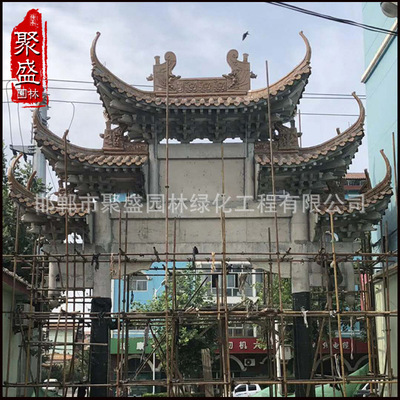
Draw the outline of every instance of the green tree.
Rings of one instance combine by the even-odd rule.
[[[202,377],[203,374],[201,356],[201,349],[209,348],[212,356],[214,355],[217,348],[217,327],[200,324],[191,324],[177,323],[176,328],[178,332],[176,343],[178,358],[178,367],[180,372],[187,378],[191,378]],[[195,275],[188,275],[184,273],[176,273],[176,308],[180,310],[190,307],[198,308],[205,307],[212,304],[212,298],[209,294],[210,290],[211,282],[207,282],[201,286],[205,276]],[[136,311],[165,311],[166,305],[165,292],[161,292],[151,301],[145,304],[137,302],[131,303],[131,308]],[[159,321],[162,326],[157,327],[153,329],[158,339],[162,338],[165,332],[164,319]],[[172,310],[172,278],[170,278],[168,292],[168,309]],[[171,332],[169,334],[169,344],[171,348],[172,343]],[[164,340],[162,348],[165,353],[166,345]],[[190,266],[188,263],[188,271]]]
[[[5,147],[3,142],[2,173],[3,171],[2,188],[2,197],[3,201],[2,216],[3,254],[12,254],[15,250],[16,226],[17,210],[17,206],[10,196],[10,191],[8,185],[7,172],[7,160],[5,156]],[[35,235],[29,232],[27,224],[19,223],[19,233],[18,252],[21,254],[32,254],[35,239]],[[15,176],[18,182],[25,186],[33,171],[32,163],[28,161],[22,164],[20,162],[15,171]],[[41,179],[35,178],[30,189],[34,193],[42,192],[46,190]],[[29,278],[29,271],[20,268],[24,266],[22,262],[17,264],[17,274],[25,278]],[[3,260],[3,265],[9,269],[13,269],[13,261],[10,257]],[[51,186],[46,189],[51,191]]]

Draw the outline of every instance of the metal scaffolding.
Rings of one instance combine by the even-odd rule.
[[[323,242],[319,251],[312,253],[293,253],[288,249],[280,250],[277,216],[275,211],[275,242],[271,238],[271,233],[268,227],[269,253],[230,253],[226,251],[225,215],[221,209],[221,247],[211,254],[197,253],[195,261],[193,252],[176,253],[176,220],[174,220],[173,251],[169,247],[169,218],[167,205],[165,223],[165,252],[144,254],[130,253],[128,247],[128,218],[119,217],[118,253],[98,253],[96,263],[108,263],[118,279],[118,303],[116,312],[86,311],[86,306],[93,298],[92,287],[86,286],[85,270],[93,256],[77,250],[75,241],[71,254],[68,237],[71,233],[68,222],[68,213],[65,213],[65,252],[43,253],[37,251],[41,236],[37,234],[33,254],[21,254],[18,249],[20,216],[20,205],[17,209],[15,248],[14,254],[3,255],[3,259],[13,261],[11,310],[3,310],[3,319],[6,314],[19,326],[27,361],[23,379],[11,382],[9,375],[11,356],[12,323],[10,327],[6,370],[5,393],[6,398],[10,388],[22,388],[25,397],[29,388],[38,389],[45,387],[45,397],[52,382],[44,384],[41,377],[42,363],[41,356],[47,348],[50,354],[49,378],[55,363],[56,346],[63,347],[63,379],[58,384],[66,397],[69,388],[103,389],[108,396],[127,397],[129,388],[137,386],[153,386],[165,388],[169,397],[187,393],[189,386],[218,388],[221,395],[230,397],[233,384],[247,383],[269,385],[276,396],[279,387],[285,397],[288,393],[289,385],[306,386],[308,396],[315,385],[332,384],[334,393],[346,397],[346,385],[353,383],[370,384],[371,392],[381,396],[382,386],[387,385],[391,396],[392,385],[397,383],[397,376],[393,375],[390,343],[392,319],[397,319],[397,310],[389,310],[389,265],[397,261],[397,251],[388,251],[387,243],[381,254],[371,252],[368,236],[363,237],[359,251],[352,253],[337,252],[335,248],[335,229],[333,215],[330,214],[331,249]],[[323,288],[319,295],[326,297],[326,307],[308,311],[286,309],[283,303],[281,263],[326,262],[332,260],[334,288]],[[186,378],[179,369],[177,338],[178,333],[176,328],[177,324],[197,325],[204,331],[213,327],[217,329],[220,361],[218,377]],[[245,322],[264,327],[268,369],[264,377],[232,377],[229,352],[229,324]],[[129,286],[130,276],[127,272],[127,263],[135,258],[151,264],[158,259],[165,260],[165,270],[161,275],[165,277],[165,310],[148,312],[129,310]],[[228,262],[245,261],[250,262],[267,262],[270,268],[262,273],[263,304],[250,308],[243,304],[229,305],[227,297]],[[307,380],[289,377],[284,349],[288,326],[297,319],[315,325],[317,329],[311,374]],[[108,347],[108,343],[85,341],[84,329],[100,323],[117,331],[117,348],[115,372],[111,367],[111,356],[108,352],[108,382],[100,383],[76,381],[74,371],[78,366],[87,378],[91,373],[91,356],[86,363],[84,353]],[[354,320],[362,321],[366,327],[368,354],[368,374],[350,378],[345,370],[341,327],[344,321],[352,325]],[[190,306],[196,290],[183,308],[176,303],[177,280],[190,275],[205,276],[211,274],[216,277],[216,300],[214,306],[197,309]],[[354,292],[357,307],[348,310],[343,307],[342,296],[348,293],[339,287],[337,264],[344,261],[353,262],[354,271],[362,284],[359,290]],[[141,329],[151,333],[153,344],[151,352],[142,357],[133,377],[129,376],[129,334],[132,329]],[[66,279],[61,285],[65,295],[65,310],[53,311],[48,306],[51,299],[48,287],[50,262],[65,263]],[[21,266],[30,273],[29,294],[29,309],[15,310],[17,272]],[[385,319],[386,351],[385,373],[379,373],[376,344],[377,336],[375,321],[377,316]],[[321,344],[324,328],[328,328],[328,344],[333,343],[334,331],[338,332],[340,358],[334,355],[330,346],[329,371],[324,371]],[[161,362],[165,377],[151,380],[138,380],[138,376],[154,353]],[[373,274],[378,270],[382,272],[385,304],[384,310],[376,310],[374,304]],[[212,270],[198,265],[195,270],[177,267],[176,262],[187,262],[189,258],[193,262],[221,263],[221,268]],[[168,201],[168,105],[166,111],[166,164],[165,187]],[[221,164],[222,194],[225,194],[223,144],[221,144]],[[51,321],[56,328],[53,342],[44,334]],[[31,370],[32,349],[38,357],[36,376]],[[65,177],[67,177],[67,130],[63,136],[65,147]],[[275,195],[272,141],[270,152],[273,191]],[[278,302],[274,302],[273,281],[278,278]],[[78,265],[82,266],[82,286],[77,285]],[[67,346],[72,347],[72,355],[67,369]],[[249,275],[260,274],[251,265]],[[171,285],[172,289],[172,305],[168,304]],[[277,266],[278,274],[272,274],[273,266]],[[72,337],[68,340],[68,332],[72,326]],[[272,242],[277,248],[272,252]],[[65,192],[69,188],[65,180]],[[73,282],[68,279],[72,272]],[[319,373],[316,365],[320,361]],[[282,372],[277,373],[277,365]],[[80,338],[77,332],[83,332]],[[72,304],[72,311],[67,307]]]

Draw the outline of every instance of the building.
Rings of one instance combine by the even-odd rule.
[[[153,262],[160,262],[162,256],[179,262],[196,261],[215,263],[210,291],[224,304],[222,317],[218,304],[209,309],[171,311],[167,317],[186,325],[196,317],[210,318],[221,327],[219,341],[224,394],[229,395],[233,375],[253,366],[253,358],[242,369],[244,352],[254,346],[254,338],[242,337],[255,329],[246,325],[248,317],[274,319],[282,305],[263,310],[247,309],[244,303],[230,315],[229,307],[235,307],[241,290],[251,300],[254,294],[244,270],[251,268],[252,283],[257,281],[257,271],[291,280],[291,310],[297,315],[293,319],[293,370],[296,378],[309,380],[313,362],[311,327],[304,323],[303,313],[311,309],[311,291],[317,288],[337,288],[351,307],[356,302],[355,271],[352,258],[335,258],[334,253],[355,254],[360,248],[360,240],[379,223],[392,197],[390,164],[383,151],[381,161],[387,172],[374,186],[366,185],[362,191],[363,198],[353,199],[344,197],[343,178],[364,136],[365,108],[354,92],[353,97],[359,106],[359,116],[348,129],[332,133],[332,139],[311,147],[301,147],[295,121],[296,110],[311,73],[311,46],[301,31],[306,53],[298,65],[277,82],[264,88],[252,90],[250,83],[253,76],[247,54],[240,60],[237,50],[229,50],[226,57],[230,71],[220,77],[202,78],[183,78],[172,73],[178,61],[175,53],[167,52],[163,63],[157,55],[149,79],[154,85],[152,91],[143,91],[122,81],[102,64],[95,53],[100,34],[96,35],[91,48],[92,76],[104,108],[105,124],[102,149],[82,148],[59,136],[47,127],[39,110],[34,113],[34,136],[44,155],[60,179],[59,200],[51,204],[35,196],[14,178],[16,158],[9,171],[10,194],[21,207],[25,221],[49,240],[44,250],[55,255],[65,239],[65,231],[79,233],[84,242],[85,256],[71,248],[62,259],[49,260],[48,290],[51,301],[57,301],[61,290],[70,290],[72,285],[93,289],[91,328],[92,364],[104,367],[90,368],[91,384],[110,382],[108,370],[110,328],[115,329],[115,316],[108,317],[115,295],[111,295],[111,279],[133,276],[132,284],[137,293],[149,286],[151,276],[143,274]],[[118,319],[125,329],[130,324],[143,327],[151,318],[138,313],[119,312]],[[91,396],[107,395],[107,387],[92,386]],[[275,336],[273,323],[268,329],[275,346],[282,331]],[[114,202],[114,194],[127,194],[125,203]],[[306,385],[296,385],[296,395],[305,395]],[[230,369],[230,355],[240,360],[234,370]],[[126,373],[118,363],[118,384],[125,385],[120,378]],[[339,270],[342,279],[336,285],[332,269]],[[167,379],[180,379],[178,372],[171,370]],[[273,377],[274,367],[262,371]],[[230,349],[230,336],[244,335],[234,338]],[[178,143],[169,145],[169,139],[175,139]],[[67,268],[72,259],[75,268]],[[158,318],[168,315],[165,309]],[[226,144],[225,139],[237,140]]]
[[[355,196],[359,195],[362,191],[363,186],[366,182],[366,174],[364,173],[346,173],[344,179],[344,184],[345,198],[350,198],[351,196]]]
[[[370,31],[364,31],[364,44],[365,70],[361,80],[366,85],[366,102],[367,116],[366,120],[369,155],[369,172],[372,184],[376,183],[385,173],[383,166],[376,157],[376,148],[384,149],[393,170],[397,170],[398,162],[398,134],[397,111],[398,85],[397,81],[398,67],[398,40],[397,35],[384,34]],[[380,264],[374,277],[376,307],[381,310],[398,310],[398,262],[391,262],[387,265]],[[398,374],[397,322],[393,317],[386,321],[381,317],[376,317],[376,328],[378,335],[378,354],[380,373],[387,371],[388,359],[391,363],[392,369],[389,373],[394,376]],[[384,252],[387,248],[393,251],[398,249],[398,211],[397,194],[393,194],[391,201],[381,223],[377,227],[377,231],[372,233],[371,238],[373,252]],[[386,29],[394,32],[398,32],[397,3],[385,2],[363,2],[363,23]],[[385,395],[397,396],[397,384],[385,387]],[[390,295],[389,299],[385,299],[384,286],[389,290]],[[390,329],[390,341],[384,333]],[[387,267],[387,279],[384,272]],[[397,181],[395,187],[397,192]]]
[[[25,381],[25,375],[27,371],[36,376],[39,370],[37,353],[33,351],[28,354],[27,349],[28,344],[24,339],[28,333],[29,325],[28,321],[23,315],[24,310],[30,312],[30,302],[31,288],[28,282],[11,271],[3,267],[2,292],[3,313],[2,320],[2,333],[3,345],[2,349],[3,381],[14,382],[20,382]],[[20,388],[11,387],[7,390],[4,385],[2,391],[4,398],[7,392],[7,397],[18,397],[31,396],[34,390],[31,388]],[[12,319],[13,303],[12,293],[15,289],[15,299],[14,303],[15,317]],[[38,332],[31,324],[32,336],[37,336]]]

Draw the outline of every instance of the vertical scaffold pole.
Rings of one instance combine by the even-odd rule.
[[[166,156],[165,163],[166,161],[165,176],[165,247],[165,323],[166,347],[165,351],[166,355],[165,360],[165,366],[167,385],[167,390],[168,396],[172,396],[171,377],[170,355],[169,336],[169,311],[168,313],[169,305],[168,299],[169,277],[168,265],[169,257],[169,239],[168,235],[169,215],[168,205],[169,189],[169,83],[170,79],[169,60],[166,60],[166,125],[165,129],[166,137]]]
[[[279,287],[279,298],[280,320],[280,330],[282,355],[283,371],[283,382],[284,396],[287,397],[287,383],[286,364],[284,348],[284,341],[285,337],[284,330],[284,321],[282,313],[283,309],[282,296],[282,289],[281,270],[279,250],[279,240],[278,223],[276,205],[276,201],[275,197],[276,195],[275,184],[274,161],[273,155],[272,134],[271,109],[270,100],[269,82],[269,78],[268,61],[266,61],[266,69],[267,91],[268,124],[269,136],[270,154],[271,176],[272,195],[275,206],[274,213],[275,230],[276,248],[277,260]]]

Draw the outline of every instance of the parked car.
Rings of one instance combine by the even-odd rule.
[[[248,397],[252,395],[257,393],[262,390],[258,384],[239,384],[234,388],[233,393],[233,397]]]
[[[47,391],[54,392],[58,393],[58,392],[60,388],[58,380],[54,378],[49,378],[51,379],[46,379],[43,381],[43,385],[42,390],[46,391],[47,383],[49,384]]]

